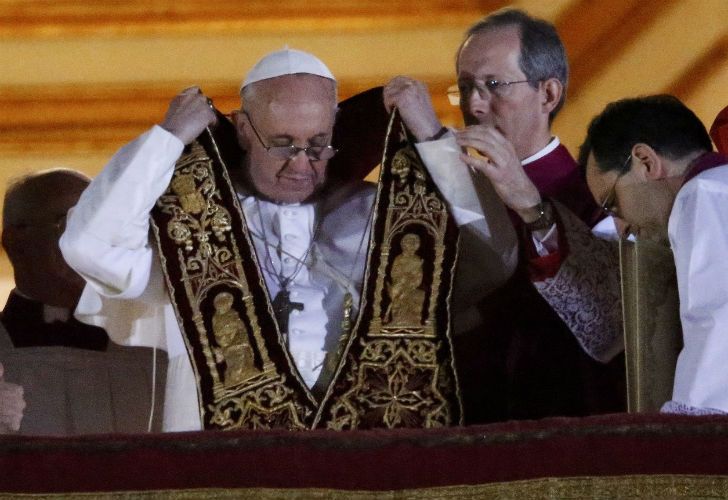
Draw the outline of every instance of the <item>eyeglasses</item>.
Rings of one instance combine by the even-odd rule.
[[[620,217],[617,212],[616,201],[616,186],[620,178],[630,171],[627,167],[632,158],[631,152],[623,164],[619,174],[615,179],[607,195],[600,205],[601,210],[608,216],[615,217]]]
[[[480,98],[485,99],[486,95],[492,95],[498,97],[502,97],[506,95],[511,85],[526,83],[534,83],[538,80],[502,81],[494,79],[490,79],[481,83],[477,81],[461,81],[447,89],[447,93],[450,104],[456,106],[460,104],[460,100],[464,97],[467,101],[474,91],[477,91]]]
[[[260,143],[269,155],[278,160],[292,160],[299,152],[303,152],[311,161],[316,161],[329,160],[339,151],[330,145],[324,146],[317,146],[299,147],[294,145],[280,146],[267,146],[263,141],[255,126],[254,126],[251,118],[247,112],[243,112],[247,117],[254,132]]]

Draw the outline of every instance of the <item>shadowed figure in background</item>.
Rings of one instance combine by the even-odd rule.
[[[55,434],[64,435],[121,431],[142,432],[149,428],[152,375],[152,352],[147,349],[123,349],[111,346],[103,329],[81,323],[72,316],[85,282],[64,262],[57,242],[64,229],[67,213],[90,182],[82,173],[68,169],[53,169],[29,174],[8,185],[4,201],[2,242],[13,268],[15,284],[0,317],[0,361],[4,369],[4,379],[22,387],[27,405],[18,429],[21,434]],[[142,384],[132,392],[129,385],[132,380]]]

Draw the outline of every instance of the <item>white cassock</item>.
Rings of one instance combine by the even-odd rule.
[[[702,172],[688,182],[679,190],[669,217],[668,234],[675,260],[680,304],[680,313],[684,346],[677,361],[672,401],[663,405],[662,412],[699,414],[728,413],[728,164]]]
[[[85,191],[76,207],[70,213],[60,245],[67,262],[88,281],[75,313],[78,320],[104,327],[114,341],[124,344],[158,347],[167,351],[169,358],[163,429],[167,431],[199,430],[201,423],[195,379],[182,336],[166,290],[158,257],[149,239],[149,214],[159,196],[166,190],[184,145],[174,136],[157,125],[119,151]],[[281,280],[289,279],[290,300],[304,304],[303,309],[290,314],[288,346],[303,380],[311,387],[318,377],[326,350],[336,346],[343,314],[343,294],[352,292],[355,308],[360,294],[368,243],[368,223],[376,189],[370,184],[362,183],[345,193],[337,193],[335,202],[317,206],[313,204],[279,205],[243,195],[240,202],[256,248],[256,252],[271,299],[281,290]],[[461,232],[460,255],[453,298],[454,332],[471,327],[476,304],[489,292],[503,283],[511,276],[517,260],[516,237],[505,210],[486,179],[469,171],[459,160],[460,150],[451,137],[416,146],[451,210]],[[320,229],[317,210],[324,213]]]

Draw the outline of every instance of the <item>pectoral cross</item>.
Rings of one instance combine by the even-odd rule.
[[[288,335],[288,326],[290,314],[294,310],[302,311],[304,308],[304,304],[300,302],[291,302],[290,297],[290,292],[283,287],[273,299],[272,304],[276,319],[280,330],[287,343]]]

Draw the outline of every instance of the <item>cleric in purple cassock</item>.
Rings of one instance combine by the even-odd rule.
[[[509,209],[520,240],[519,267],[511,280],[476,307],[457,316],[455,346],[467,423],[624,411],[626,391],[622,343],[616,246],[593,236],[591,229],[602,217],[588,190],[582,173],[568,151],[551,132],[551,121],[564,103],[569,72],[565,52],[553,25],[511,8],[491,15],[471,27],[457,53],[457,90],[450,93],[459,103],[466,126],[464,130],[441,132],[424,85],[405,77],[396,77],[385,90],[385,100],[398,107],[406,123],[419,140],[438,139],[429,149],[434,157],[437,149],[463,149],[459,160],[470,168],[473,176],[484,175]]]

